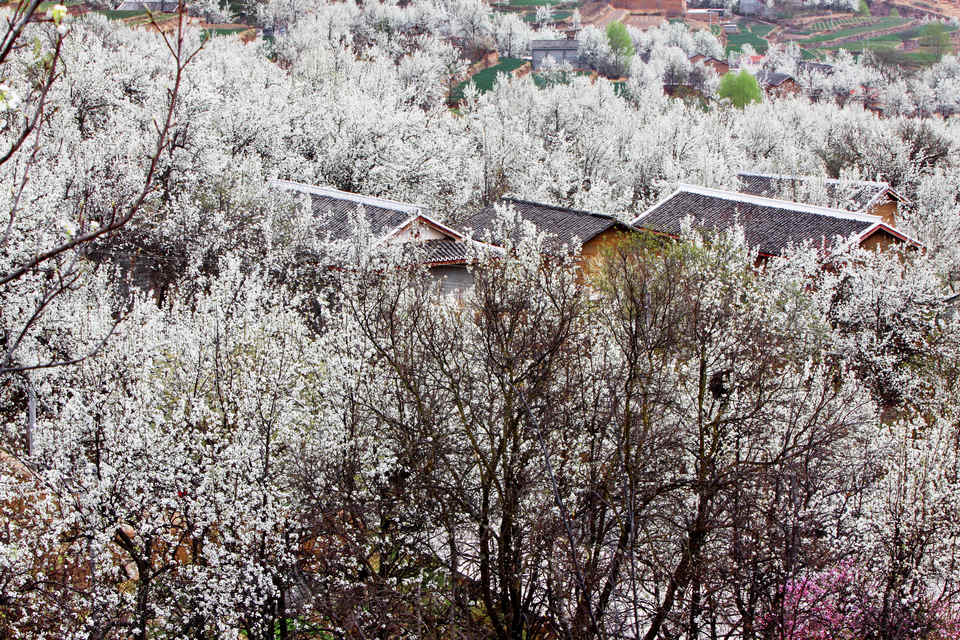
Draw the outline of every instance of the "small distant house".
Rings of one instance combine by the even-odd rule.
[[[773,6],[768,6],[766,0],[740,0],[737,13],[747,16],[760,16],[768,18],[773,18],[776,14],[776,10]]]
[[[944,322],[949,322],[953,320],[960,309],[960,294],[953,294],[943,300],[944,308],[941,318]]]
[[[743,229],[747,243],[758,250],[761,259],[782,255],[789,246],[808,242],[827,250],[837,237],[847,238],[853,235],[864,249],[881,249],[894,244],[907,243],[919,245],[877,216],[751,195],[737,192],[681,184],[677,190],[634,220],[632,226],[654,233],[676,237],[680,234],[683,221],[689,218],[695,228],[706,231],[723,231],[739,224]]]
[[[800,89],[799,85],[793,77],[787,74],[768,70],[761,70],[755,76],[762,90],[769,95],[784,96],[797,93]]]
[[[532,68],[535,71],[545,68],[545,62],[548,57],[558,64],[566,62],[574,68],[583,67],[579,52],[579,42],[575,40],[562,39],[554,40],[531,40]]]
[[[445,225],[426,213],[423,206],[283,180],[275,180],[270,184],[275,188],[304,194],[310,197],[312,211],[317,221],[316,231],[319,236],[337,240],[346,240],[356,231],[354,225],[359,215],[369,225],[370,233],[381,243],[419,243],[422,261],[444,292],[463,290],[472,286],[472,276],[467,269],[472,243],[461,233]]]
[[[742,172],[738,174],[741,185],[741,192],[769,198],[779,198],[810,203],[811,195],[815,194],[824,196],[829,207],[878,216],[889,226],[896,226],[899,205],[908,202],[905,198],[891,188],[888,183],[876,181],[859,181],[822,178],[811,176],[798,176]]]
[[[117,11],[139,11],[148,10],[154,13],[171,13],[176,12],[178,5],[177,0],[125,0],[122,4],[117,7]]]
[[[502,206],[512,207],[519,215],[522,220],[532,223],[538,231],[549,234],[545,249],[548,254],[559,256],[568,255],[578,240],[581,246],[581,264],[588,268],[601,256],[605,248],[615,245],[624,234],[637,231],[632,226],[610,215],[511,198],[503,198],[498,202]],[[500,247],[506,242],[506,238],[498,237],[498,216],[495,206],[489,206],[467,219],[462,226],[465,232],[472,233],[474,238],[486,241],[486,234],[495,234],[489,242]],[[513,240],[519,239],[520,229],[513,231]]]
[[[797,70],[798,74],[808,74],[817,73],[828,76],[833,74],[834,70],[832,65],[825,63],[806,61],[801,61],[797,63]]]
[[[714,57],[707,57],[702,54],[695,54],[688,59],[693,64],[701,63],[705,66],[712,68],[716,71],[718,75],[723,75],[730,71],[729,63],[725,60],[721,60]]]
[[[726,9],[721,7],[717,8],[708,7],[706,8],[687,8],[687,16],[694,18],[700,18],[705,17],[709,19],[722,17],[722,16],[726,15]]]

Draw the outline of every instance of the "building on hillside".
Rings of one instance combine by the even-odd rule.
[[[684,17],[687,12],[687,5],[686,0],[612,0],[611,5],[616,9],[626,10],[635,14],[663,15],[669,17]]]
[[[560,256],[569,254],[578,240],[580,244],[581,265],[588,269],[602,254],[605,248],[612,247],[622,238],[623,234],[635,232],[633,227],[611,215],[592,212],[511,198],[501,198],[497,204],[513,208],[523,221],[531,222],[539,232],[548,233],[548,239],[545,248],[548,254]],[[472,233],[473,237],[488,242],[487,234],[493,234],[489,242],[497,246],[505,244],[506,238],[498,237],[498,215],[495,206],[489,206],[469,218],[461,225],[466,233]],[[520,229],[514,229],[511,237],[515,241],[520,237]]]
[[[727,10],[722,7],[717,8],[709,7],[704,8],[687,8],[687,15],[692,18],[706,18],[710,20],[716,19],[727,15]]]
[[[371,235],[380,243],[416,243],[421,252],[417,256],[428,268],[431,275],[446,294],[464,290],[472,286],[472,277],[467,268],[475,243],[462,234],[428,215],[422,206],[284,180],[276,180],[270,184],[274,188],[304,194],[310,197],[312,211],[317,221],[316,233],[321,237],[328,237],[332,240],[346,240],[354,234],[357,220],[362,219],[369,227]],[[482,251],[500,252],[493,247],[481,246]]]
[[[695,54],[688,59],[693,64],[701,63],[705,66],[712,68],[716,71],[718,75],[723,75],[729,72],[730,68],[728,61],[719,59],[712,57],[707,57],[702,54]]]
[[[907,203],[906,199],[894,190],[886,182],[843,180],[806,176],[798,176],[742,172],[738,174],[741,185],[740,192],[770,198],[777,198],[812,204],[814,199],[824,203],[831,208],[878,216],[888,225],[896,227],[899,204]]]
[[[765,0],[740,0],[737,12],[741,15],[750,16],[760,16],[768,18],[774,18],[777,12],[773,6],[769,6]]]
[[[177,0],[125,0],[117,7],[117,11],[139,11],[148,10],[154,13],[173,13],[177,11],[178,5]]]
[[[765,94],[777,96],[781,97],[798,93],[800,91],[800,87],[796,80],[791,76],[787,74],[768,70],[761,70],[755,76],[758,83]]]
[[[536,71],[544,68],[548,57],[558,64],[569,63],[574,69],[583,67],[579,52],[579,42],[575,40],[562,39],[554,40],[532,40],[530,45],[532,56],[532,69]]]
[[[800,60],[797,64],[797,74],[807,74],[818,73],[824,75],[831,75],[835,72],[831,64],[807,61]]]
[[[737,225],[742,227],[748,244],[756,249],[761,259],[782,255],[789,246],[808,243],[827,250],[840,238],[855,237],[860,246],[866,249],[882,249],[894,244],[908,243],[915,246],[920,245],[877,216],[757,196],[736,192],[681,184],[676,191],[631,222],[638,229],[674,237],[680,234],[683,221],[689,218],[694,228],[706,231],[722,231]]]
[[[945,323],[952,322],[960,309],[960,294],[954,294],[949,296],[943,300],[944,308],[940,320]]]

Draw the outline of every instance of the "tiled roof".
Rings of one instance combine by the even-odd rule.
[[[334,239],[343,239],[350,236],[354,230],[351,219],[361,210],[373,236],[386,236],[413,218],[422,214],[420,206],[385,199],[345,192],[330,188],[312,186],[294,182],[277,180],[272,183],[275,187],[307,194],[311,197],[312,209],[318,224],[317,231]]]
[[[525,221],[533,223],[538,231],[550,234],[546,248],[550,253],[558,255],[567,251],[574,243],[574,238],[578,238],[581,243],[586,243],[601,233],[614,228],[624,231],[633,230],[630,226],[609,215],[510,198],[502,198],[499,204],[513,207]],[[494,206],[489,206],[466,220],[461,226],[466,230],[472,230],[474,238],[484,241],[486,232],[496,233],[497,214]],[[503,244],[504,239],[493,237],[492,242],[497,245]],[[513,231],[513,241],[519,240],[519,229]]]
[[[575,40],[563,39],[555,39],[553,40],[533,40],[530,42],[531,50],[579,50],[579,42]]]
[[[765,87],[775,87],[779,86],[788,80],[793,78],[789,75],[784,73],[762,70],[756,74],[756,78],[759,84]]]
[[[799,61],[797,67],[798,71],[802,73],[805,72],[809,73],[816,72],[828,75],[832,75],[834,71],[833,66],[829,64],[806,61]]]
[[[469,246],[466,241],[446,240],[428,240],[424,242],[424,258],[425,262],[433,264],[440,263],[464,263],[468,260],[469,250]]]
[[[679,235],[683,219],[690,217],[695,228],[710,230],[724,230],[738,224],[743,228],[747,243],[764,254],[779,255],[790,245],[809,241],[818,246],[829,243],[837,236],[845,237],[855,234],[861,235],[882,223],[879,217],[714,189],[681,184],[677,191],[633,221],[634,226],[672,235]]]
[[[428,240],[402,243],[403,254],[419,263],[431,266],[446,265],[465,265],[471,262],[473,256],[484,258],[502,255],[502,249],[467,239],[462,240],[444,239],[432,239]]]
[[[440,239],[414,240],[406,239],[403,251],[422,249],[422,253],[415,254],[422,262],[430,265],[447,264],[467,264],[471,245],[479,249],[481,254],[498,254],[503,252],[494,247],[466,239],[460,232],[446,226],[423,213],[420,205],[410,204],[293,182],[276,180],[271,184],[276,188],[291,190],[311,195],[312,209],[318,222],[318,232],[329,235],[334,239],[343,239],[352,235],[351,216],[356,214],[361,208],[374,236],[386,241],[396,232],[407,227],[409,223],[423,224],[433,228],[447,237]]]
[[[822,185],[828,199],[830,207],[865,212],[882,201],[886,193],[898,200],[903,199],[892,191],[888,183],[869,181],[848,181],[813,177],[752,173],[738,173],[741,184],[740,190],[744,193],[773,198],[786,198],[797,201],[802,200],[811,187]]]

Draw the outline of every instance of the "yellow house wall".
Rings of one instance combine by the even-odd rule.
[[[880,216],[885,223],[896,228],[897,202],[891,199],[871,209],[870,214]]]
[[[882,230],[881,230],[874,233],[861,243],[861,247],[868,250],[874,250],[878,249],[883,250],[891,246],[892,244],[901,242],[899,239]]]
[[[612,249],[623,239],[625,234],[621,231],[609,230],[598,235],[582,246],[580,262],[583,270],[587,273],[595,272],[602,257],[605,251]]]

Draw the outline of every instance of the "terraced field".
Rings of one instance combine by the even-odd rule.
[[[743,44],[749,44],[759,53],[765,53],[770,45],[764,37],[772,31],[773,26],[762,23],[740,23],[740,32],[727,34],[727,43],[725,54],[736,51],[742,51]]]
[[[855,26],[870,22],[874,19],[866,17],[850,17],[846,18],[830,19],[816,22],[806,26],[806,31],[813,32],[827,31]]]
[[[899,50],[900,46],[907,41],[922,38],[924,34],[924,25],[918,24],[913,27],[895,32],[866,37],[840,45],[823,48],[814,46],[810,48],[820,54],[834,53],[841,48],[856,53],[869,50],[877,52],[886,51],[890,55],[896,55],[903,63],[923,65],[931,64],[939,60],[939,53],[931,47],[922,46],[909,52]],[[954,32],[958,30],[957,26],[946,25],[945,29],[949,32]]]
[[[867,34],[873,32],[909,24],[911,20],[904,18],[890,17],[870,19],[870,23],[860,24],[817,34],[800,41],[801,46],[831,41],[844,38]]]

